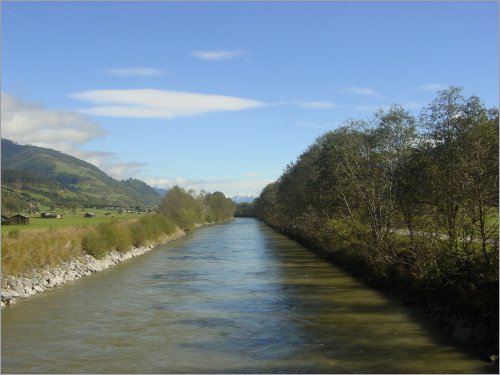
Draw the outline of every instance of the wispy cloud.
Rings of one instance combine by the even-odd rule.
[[[147,166],[145,163],[135,162],[110,162],[102,164],[101,168],[103,169],[111,176],[117,179],[121,180],[137,176],[144,172]]]
[[[169,119],[177,117],[197,115],[217,111],[235,111],[247,109],[264,107],[265,103],[256,100],[227,96],[149,89],[132,89],[128,90],[94,90],[70,94],[70,97],[95,104],[95,106],[78,111],[88,115],[115,117],[148,118],[158,118]]]
[[[143,171],[147,165],[136,162],[125,162],[119,161],[115,154],[108,152],[83,150],[82,145],[106,134],[99,124],[90,121],[83,115],[67,111],[47,109],[41,105],[24,101],[5,93],[1,93],[1,110],[2,137],[12,140],[21,144],[29,144],[58,150],[86,161],[102,169],[113,177],[122,179],[134,176]]]
[[[105,69],[105,73],[112,75],[126,77],[140,76],[143,77],[155,77],[164,75],[165,73],[164,71],[156,68],[148,67],[128,67],[124,68],[115,68]]]
[[[249,53],[245,50],[197,50],[191,52],[191,55],[201,60],[216,61],[231,59],[244,56]]]
[[[377,97],[375,98],[383,99],[386,97],[385,96],[381,94],[374,89],[370,87],[361,87],[354,86],[345,88],[339,90],[340,93],[344,94],[348,94],[366,96]]]
[[[300,104],[301,107],[313,109],[325,110],[330,109],[334,109],[338,107],[335,103],[330,102],[326,101],[312,101],[308,102],[304,102]]]
[[[432,92],[436,92],[441,90],[445,90],[447,87],[446,85],[435,83],[431,83],[420,86],[419,88],[421,91]]]
[[[176,185],[180,186],[186,189],[193,189],[197,191],[205,190],[210,192],[221,191],[227,196],[232,196],[240,194],[246,194],[258,196],[263,188],[274,180],[268,179],[217,179],[195,180],[180,177],[164,178],[149,177],[151,178],[144,178],[144,181],[151,186],[168,189]]]

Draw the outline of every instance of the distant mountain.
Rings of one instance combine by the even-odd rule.
[[[163,196],[170,190],[168,189],[156,187],[153,187],[154,190],[159,194],[161,195],[159,196]]]
[[[112,178],[95,166],[72,156],[51,149],[27,145],[20,145],[9,140],[1,139],[2,193],[2,209],[11,209],[21,202],[37,201],[44,205],[98,207],[106,207],[110,206],[121,207],[125,206],[132,207],[139,206],[143,208],[157,206],[162,197],[151,187],[138,179],[129,179],[125,181],[119,181]]]
[[[257,198],[252,195],[243,195],[239,194],[234,196],[231,198],[235,203],[243,203],[243,202],[247,203],[251,203]]]

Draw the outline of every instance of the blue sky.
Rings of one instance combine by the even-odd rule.
[[[377,108],[399,103],[416,114],[436,96],[436,91],[450,85],[463,86],[465,96],[476,94],[490,107],[498,107],[498,4],[494,2],[403,2],[317,2],[214,2],[177,3],[173,2],[4,2],[2,6],[2,136],[18,142],[55,148],[91,162],[117,178],[136,177],[161,188],[178,184],[187,188],[223,191],[227,196],[239,193],[257,195],[264,186],[277,178],[288,163],[295,160],[318,136],[351,118],[368,118]]]

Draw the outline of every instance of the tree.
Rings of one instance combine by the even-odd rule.
[[[205,208],[205,220],[209,222],[221,222],[230,218],[234,215],[236,205],[231,199],[226,197],[222,192],[215,192],[211,194],[207,194],[203,197],[203,201]]]
[[[183,229],[189,229],[193,228],[194,224],[203,222],[203,207],[202,202],[194,197],[183,189],[175,185],[173,188],[169,190],[161,200],[159,209],[161,213],[170,218]]]
[[[458,248],[457,227],[457,221],[460,208],[463,204],[464,198],[463,169],[463,154],[458,139],[462,129],[465,100],[461,94],[461,89],[457,87],[451,87],[439,92],[437,98],[421,113],[421,122],[426,132],[427,142],[427,151],[431,156],[433,161],[428,174],[427,182],[431,191],[433,202],[438,209],[437,225],[439,229],[439,218],[443,217],[448,237],[448,247],[450,251],[456,252]]]

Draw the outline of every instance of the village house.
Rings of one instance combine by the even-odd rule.
[[[4,225],[9,225],[10,223],[10,218],[7,216],[2,214],[1,217],[1,224]]]
[[[85,213],[84,217],[91,218],[97,216],[92,212],[89,212]]]
[[[10,217],[10,224],[25,224],[23,225],[29,224],[29,216],[28,216],[21,214],[16,214]]]

